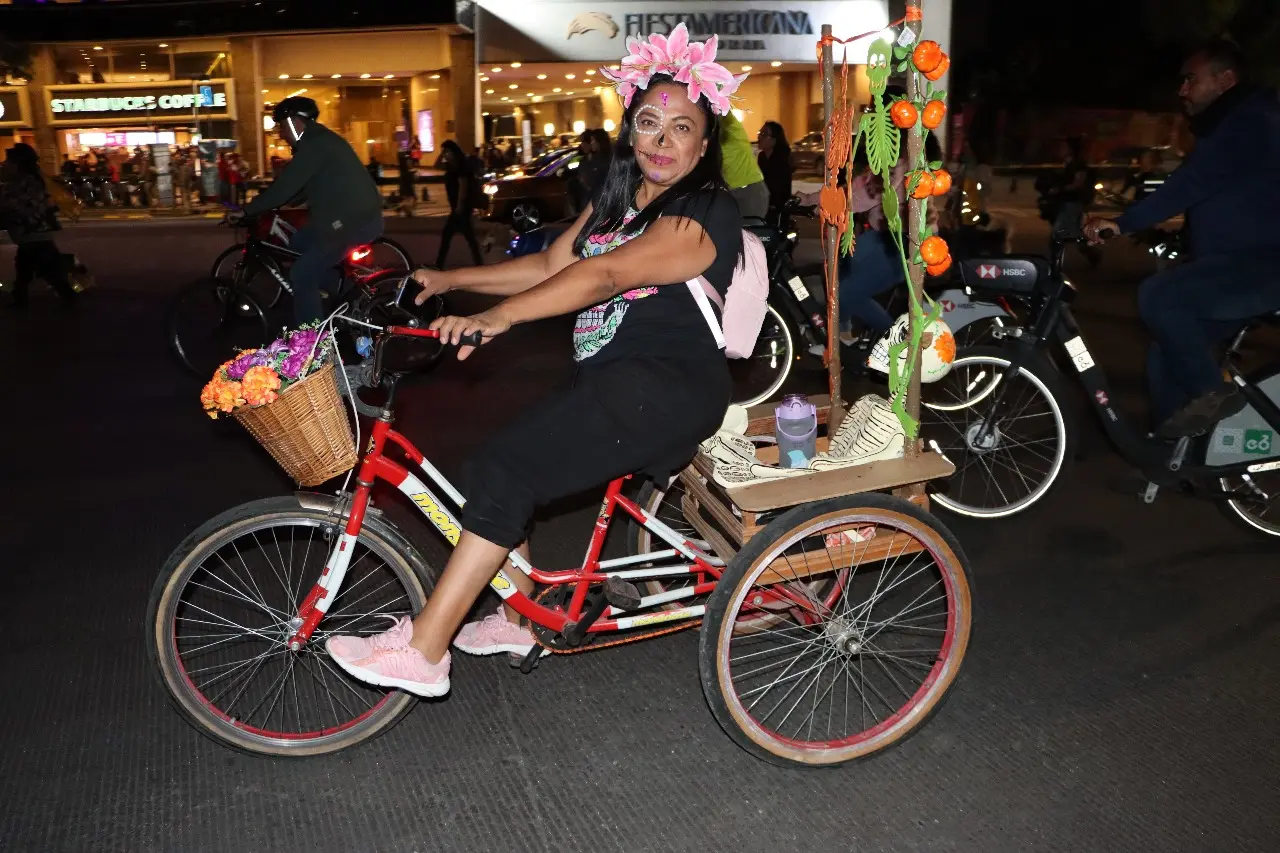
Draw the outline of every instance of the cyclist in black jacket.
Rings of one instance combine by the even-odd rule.
[[[292,97],[281,100],[272,113],[280,134],[293,149],[293,157],[273,183],[244,208],[244,216],[256,216],[294,201],[306,201],[311,219],[293,238],[291,247],[301,252],[291,268],[290,277],[294,292],[295,322],[300,325],[322,318],[321,292],[337,288],[336,266],[350,250],[383,235],[382,198],[375,182],[346,139],[316,121],[320,112],[312,98]]]

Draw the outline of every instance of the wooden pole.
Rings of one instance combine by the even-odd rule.
[[[839,331],[839,302],[838,271],[839,233],[835,225],[824,224],[822,228],[823,246],[827,288],[827,346],[830,405],[828,415],[828,435],[834,436],[844,416],[844,410],[841,398],[841,366]],[[823,39],[821,52],[825,153],[824,183],[831,170],[842,165],[831,163],[832,139],[831,117],[835,111],[834,99],[832,27],[829,23],[821,26]]]
[[[921,201],[911,198],[908,204],[908,259],[912,258],[919,254],[922,205]],[[920,360],[918,352],[907,390],[906,411],[918,424],[920,416]],[[915,37],[911,42],[912,48],[918,42],[922,26],[920,0],[907,0],[905,28],[911,31]],[[924,146],[923,127],[919,124],[907,134],[907,154],[912,168],[918,163]],[[923,300],[923,288],[924,270],[921,265],[911,263],[908,285],[911,289],[913,302],[920,305]],[[908,72],[907,94],[910,101],[918,102],[921,96],[918,76],[913,69]],[[904,455],[909,459],[921,454],[921,441],[907,441]],[[913,338],[915,319],[914,314],[911,320]]]

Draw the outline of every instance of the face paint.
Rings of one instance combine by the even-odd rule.
[[[668,104],[668,93],[664,91],[660,93],[660,98],[662,102],[664,109]]]
[[[634,132],[638,134],[651,135],[656,135],[662,133],[665,117],[663,110],[655,106],[646,104],[640,107],[636,113],[634,127]],[[652,113],[647,119],[657,121],[657,128],[647,129],[642,127],[642,118],[647,113]]]

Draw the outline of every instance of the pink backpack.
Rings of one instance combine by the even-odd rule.
[[[737,359],[749,357],[753,352],[765,318],[769,288],[769,277],[766,251],[761,241],[754,233],[743,230],[744,263],[735,268],[726,299],[722,300],[715,288],[702,276],[686,283],[702,312],[719,347],[725,349],[727,357]],[[722,310],[723,328],[712,310],[710,301]]]

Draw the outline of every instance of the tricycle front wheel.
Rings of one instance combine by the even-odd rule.
[[[833,765],[870,756],[905,740],[937,710],[955,681],[971,635],[972,606],[965,559],[958,543],[937,519],[904,500],[870,492],[806,504],[787,511],[750,539],[731,563],[710,598],[700,637],[700,669],[705,696],[718,722],[738,744],[761,759],[780,765]]]

